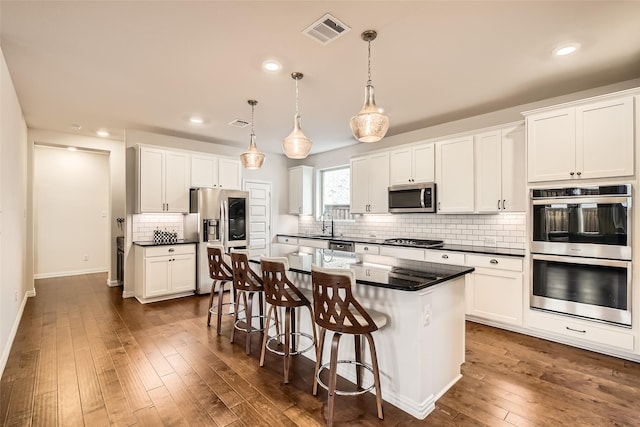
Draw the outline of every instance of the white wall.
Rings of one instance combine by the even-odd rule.
[[[26,301],[27,295],[33,295],[33,284],[27,277],[27,132],[20,105],[2,51],[0,50],[0,175],[0,343],[1,358],[0,363],[0,374],[3,372],[9,353]]]
[[[90,151],[82,150],[70,151],[65,148],[37,144],[34,149],[33,175],[34,225],[34,279],[101,272],[109,271],[109,191],[109,153],[102,151]]]
[[[116,270],[116,249],[115,237],[124,235],[124,226],[120,227],[116,221],[116,217],[125,217],[125,145],[122,141],[37,129],[29,129],[28,134],[31,157],[29,164],[32,169],[33,157],[33,150],[35,145],[51,145],[65,147],[75,147],[79,149],[94,150],[108,153],[109,171],[109,193],[107,219],[109,236],[107,242],[108,246],[109,268],[107,283],[111,286],[117,285]],[[34,221],[34,209],[31,196],[29,201],[28,218],[29,233],[28,240],[30,245],[28,253],[32,254],[36,251],[33,244],[34,238],[32,234]],[[31,179],[29,189],[33,189],[33,180]]]

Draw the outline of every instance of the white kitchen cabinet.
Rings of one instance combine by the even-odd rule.
[[[634,175],[634,98],[630,96],[609,99],[601,98],[597,101],[574,104],[567,106],[524,113],[526,117],[528,161],[528,178],[530,182],[620,177]]]
[[[144,303],[190,295],[194,293],[196,284],[196,252],[194,244],[184,244],[182,245],[166,245],[145,247],[141,246],[136,246],[135,274],[136,278],[135,295],[140,302]]]
[[[289,214],[308,215],[313,215],[313,167],[307,166],[297,166],[289,169]]]
[[[479,318],[507,324],[521,326],[523,319],[524,290],[523,283],[523,260],[519,258],[494,256],[474,254],[466,254],[466,266],[474,267],[476,271],[466,277],[466,298],[467,314]]]
[[[462,137],[436,142],[436,172],[437,194],[437,213],[474,213],[474,139],[473,134]]]
[[[220,157],[218,160],[218,187],[224,189],[234,189],[238,190],[242,188],[242,169],[241,162],[238,160]]]
[[[350,160],[351,171],[350,175],[351,181],[350,185],[351,199],[351,203],[350,207],[351,213],[359,214],[372,213],[388,213],[389,160],[389,152],[383,152],[362,157],[354,158]]]
[[[462,252],[458,252],[439,250],[434,250],[427,249],[425,252],[425,261],[430,262],[446,264],[458,265],[462,266],[465,265],[465,254]]]
[[[522,212],[526,210],[525,155],[524,126],[519,125],[480,133],[474,136],[475,164],[475,213]]]
[[[389,156],[390,164],[390,185],[394,185],[429,182],[434,182],[435,178],[435,144],[432,142],[408,147],[391,151]]]
[[[137,146],[137,188],[136,213],[155,213],[162,212],[189,213],[190,163],[189,155],[186,153],[141,146]]]
[[[380,248],[379,255],[386,256],[404,259],[421,261],[425,261],[425,251],[424,249],[404,247],[388,246],[382,246]]]
[[[376,245],[357,243],[355,245],[355,253],[359,254],[363,254],[378,255],[380,252],[380,246]]]

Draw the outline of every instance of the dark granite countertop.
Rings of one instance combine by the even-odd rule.
[[[174,245],[189,244],[193,244],[198,242],[193,240],[187,239],[179,239],[175,242],[169,243],[162,243],[151,241],[139,241],[133,242],[134,245],[143,246],[143,247],[158,246]]]
[[[355,272],[357,284],[387,288],[404,291],[416,291],[430,287],[464,275],[473,272],[475,268],[469,267],[419,261],[413,261],[387,257],[384,263],[377,259],[373,262],[369,262],[364,258],[355,254],[321,249],[315,249],[313,253],[304,254],[313,258],[303,266],[290,267],[290,271],[306,274],[311,274],[311,263],[324,267],[350,269]],[[259,259],[252,259],[251,261],[258,263]]]
[[[483,254],[504,256],[525,257],[525,249],[518,249],[495,247],[491,246],[461,245],[443,244],[442,246],[432,247],[426,249],[449,251]],[[309,239],[340,241],[347,241],[357,243],[384,245],[384,239],[374,238],[344,236],[334,237],[321,235],[291,234],[277,234],[280,236]],[[417,246],[397,244],[387,246],[401,246],[415,248]]]

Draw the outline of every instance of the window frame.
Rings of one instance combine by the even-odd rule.
[[[344,164],[342,165],[333,166],[325,168],[316,169],[316,180],[315,178],[316,186],[316,202],[315,204],[316,208],[315,217],[317,221],[322,221],[323,217],[324,203],[323,197],[324,193],[323,191],[324,185],[324,173],[327,172],[344,169],[349,169],[349,174],[351,173],[350,168],[350,164]],[[345,218],[333,218],[334,222],[354,222],[355,220],[350,212],[351,194],[351,177],[350,175],[349,184],[349,201],[347,217]]]

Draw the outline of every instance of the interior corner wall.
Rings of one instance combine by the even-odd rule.
[[[27,148],[28,144],[26,124],[22,115],[21,107],[2,52],[0,49],[0,222],[0,349],[1,353],[0,364],[0,374],[4,369],[20,321],[27,297],[33,293],[33,282],[30,278],[27,257],[27,211],[28,189]]]

